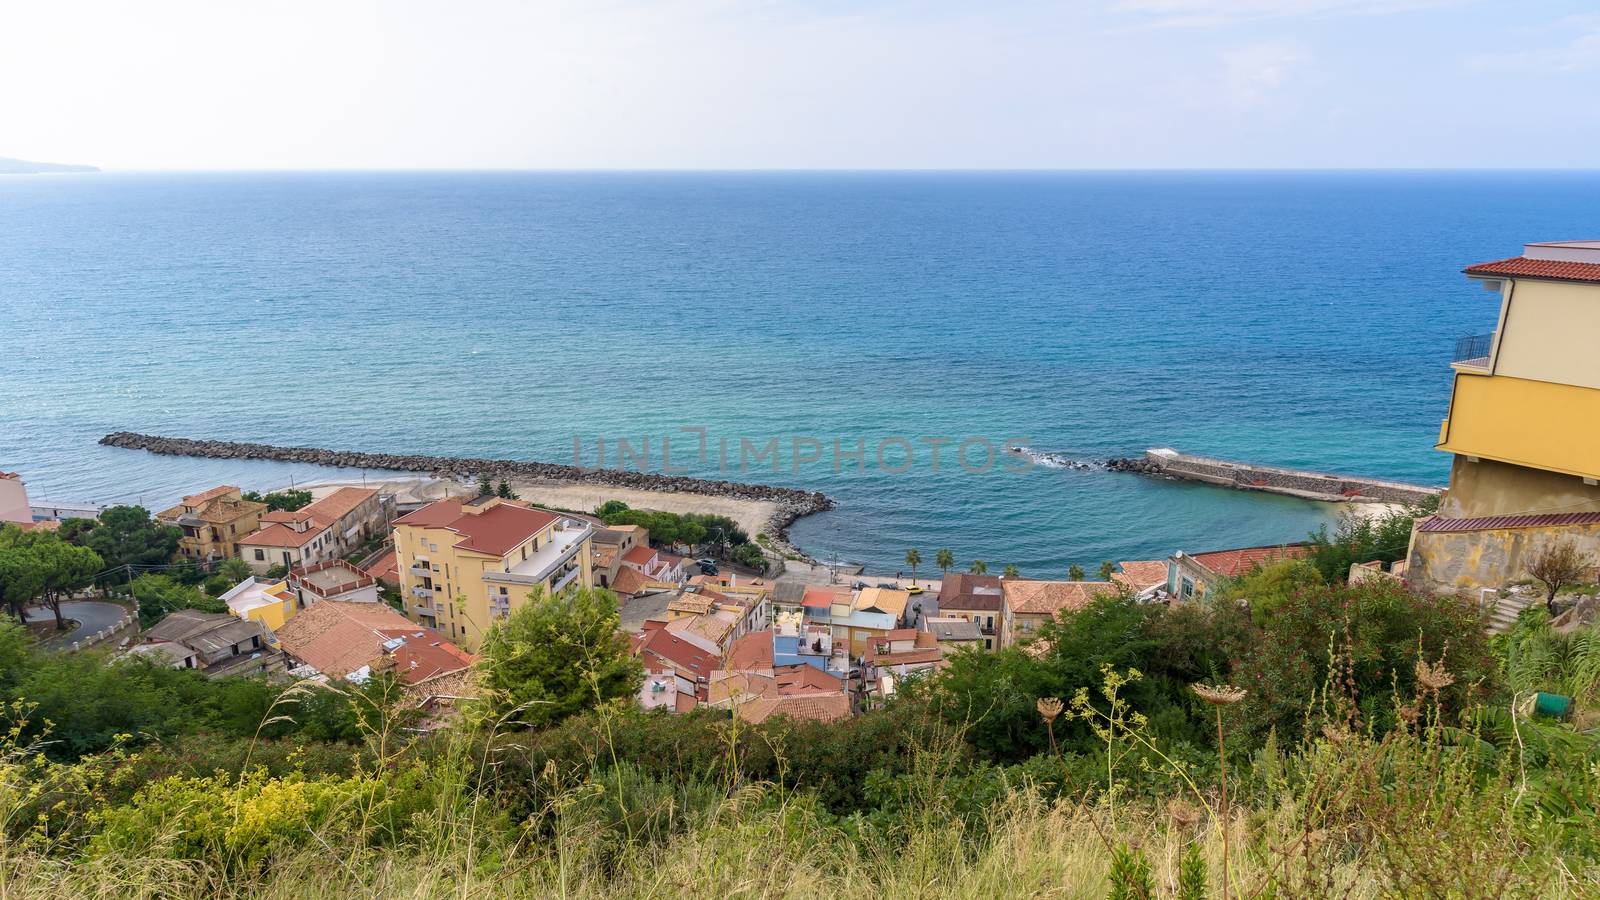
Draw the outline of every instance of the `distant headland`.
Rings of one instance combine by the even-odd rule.
[[[40,162],[4,157],[0,157],[0,175],[15,174],[90,173],[100,172],[96,166]]]

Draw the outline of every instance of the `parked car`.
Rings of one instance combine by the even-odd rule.
[[[719,570],[718,566],[708,561],[702,560],[697,562],[701,574],[711,576],[719,575]]]

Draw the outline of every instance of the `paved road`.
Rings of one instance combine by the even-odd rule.
[[[127,608],[114,603],[99,601],[66,601],[61,604],[63,616],[67,619],[79,621],[80,627],[64,635],[49,638],[43,645],[49,649],[59,649],[69,646],[71,642],[93,634],[105,628],[114,626],[128,612]],[[28,622],[53,621],[55,614],[47,607],[33,607],[25,610]]]

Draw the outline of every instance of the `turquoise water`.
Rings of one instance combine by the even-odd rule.
[[[1495,300],[1458,274],[1465,264],[1515,254],[1523,241],[1594,237],[1600,176],[1592,173],[1401,173],[401,174],[110,175],[0,178],[1,468],[22,470],[37,497],[160,504],[223,479],[262,488],[329,474],[305,467],[160,458],[94,445],[111,429],[333,447],[571,461],[576,434],[591,465],[596,440],[633,442],[674,434],[673,464],[715,475],[717,439],[753,441],[780,440],[783,467],[728,476],[827,491],[839,509],[798,523],[793,536],[810,551],[894,570],[908,545],[1059,576],[1067,565],[1300,538],[1330,514],[1320,505],[1092,470],[967,473],[948,459],[934,472],[922,436],[1008,440],[1087,461],[1159,446],[1263,462],[1442,484],[1448,460],[1431,448],[1446,406],[1454,338],[1493,329]],[[913,468],[898,474],[876,466],[874,448],[897,435],[913,441]],[[865,472],[831,465],[833,438],[868,446]],[[824,444],[823,460],[794,471],[789,452],[797,435]],[[686,428],[704,428],[714,449],[703,464],[689,456]],[[891,443],[884,461],[897,468],[904,452]]]

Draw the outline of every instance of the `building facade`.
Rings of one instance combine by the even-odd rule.
[[[1459,340],[1452,364],[1453,389],[1448,412],[1441,425],[1437,449],[1453,455],[1450,482],[1434,517],[1419,521],[1412,538],[1406,579],[1432,588],[1453,590],[1496,587],[1525,576],[1531,555],[1552,541],[1570,539],[1592,554],[1600,554],[1600,357],[1593,340],[1600,331],[1600,240],[1526,244],[1521,256],[1467,267],[1465,273],[1497,297],[1493,332]]]
[[[278,565],[288,569],[308,567],[343,557],[386,529],[390,506],[376,489],[347,487],[336,490],[299,510],[263,513],[260,518],[263,527],[239,540],[239,554],[255,573],[263,575]]]
[[[178,552],[185,559],[207,561],[232,557],[239,555],[241,541],[258,530],[262,516],[267,510],[267,504],[242,499],[241,488],[224,484],[198,494],[183,497],[180,503],[157,514],[156,518],[164,524],[181,528]]]
[[[552,594],[571,587],[593,587],[592,523],[515,501],[489,497],[470,501],[448,500],[434,502],[394,521],[394,540],[397,566],[408,617],[448,637],[473,652],[489,630],[538,590]]]

